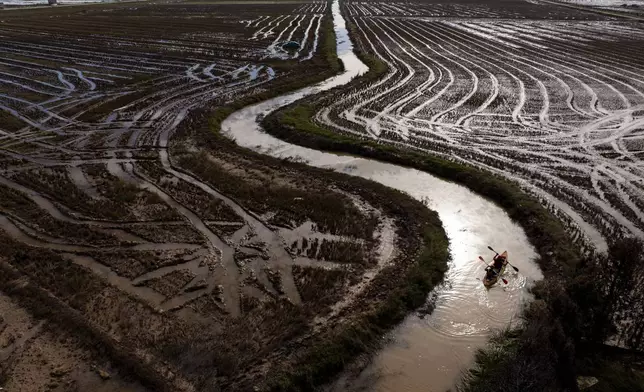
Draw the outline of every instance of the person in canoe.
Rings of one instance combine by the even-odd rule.
[[[484,270],[486,271],[485,280],[486,281],[490,282],[497,279],[498,272],[496,271],[499,271],[492,267],[494,266],[489,266]]]
[[[486,273],[485,277],[483,281],[484,285],[489,288],[497,282],[501,274],[503,273],[508,262],[507,259],[507,251],[502,254],[497,254],[494,258],[492,263],[486,267]],[[504,283],[508,284],[507,283],[506,279],[502,279]]]
[[[502,253],[504,254],[497,255],[493,258],[493,262],[492,267],[493,268],[498,271],[502,271],[501,270],[507,261],[507,252]]]

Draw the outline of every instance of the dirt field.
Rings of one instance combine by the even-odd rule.
[[[74,336],[63,331],[49,329],[46,322],[35,319],[4,294],[0,294],[0,363],[0,380],[6,391],[89,391],[106,392],[110,391],[139,392],[146,391],[143,387],[135,382],[127,381],[113,369],[109,362],[95,362],[90,352],[82,347]]]
[[[375,82],[356,83],[340,97],[333,95],[316,107],[324,107],[314,116],[317,123],[334,130],[434,153],[458,161],[478,166],[517,180],[568,220],[572,230],[589,235],[592,243],[601,234],[609,238],[618,233],[644,235],[644,173],[641,162],[644,157],[644,54],[642,50],[644,31],[640,24],[603,13],[538,1],[474,2],[359,2],[347,1],[343,9],[355,33],[354,40],[363,52],[374,55],[387,65],[388,71]]]
[[[349,321],[398,283],[421,249],[423,232],[429,224],[442,233],[438,219],[419,203],[374,184],[348,181],[345,177],[293,163],[257,156],[211,134],[208,122],[210,110],[243,99],[283,89],[303,77],[329,72],[329,60],[322,50],[330,17],[326,2],[273,3],[129,3],[0,11],[0,315],[0,386],[9,391],[163,391],[245,390],[263,385],[274,366],[290,360],[308,345],[306,339]],[[300,49],[283,50],[281,41],[300,41]]]

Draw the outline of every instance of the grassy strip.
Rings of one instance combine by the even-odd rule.
[[[266,117],[263,123],[264,129],[270,134],[288,142],[320,150],[353,154],[368,158],[419,169],[444,179],[458,183],[491,200],[506,210],[510,217],[521,224],[541,257],[541,265],[547,272],[553,272],[558,268],[563,267],[565,271],[572,271],[579,259],[578,251],[570,246],[571,242],[561,223],[540,204],[537,200],[523,192],[518,185],[485,171],[453,162],[437,157],[409,150],[403,150],[395,147],[336,133],[322,128],[312,122],[311,118],[317,111],[315,107],[308,104],[298,104]]]
[[[319,108],[319,104],[300,101],[275,112],[263,119],[263,127],[266,132],[287,142],[320,150],[351,154],[413,168],[424,171],[446,180],[461,184],[494,202],[505,210],[513,220],[521,224],[540,257],[539,263],[546,273],[562,272],[571,273],[580,259],[579,250],[571,246],[572,241],[559,220],[546,210],[538,200],[522,191],[517,184],[486,171],[409,149],[405,149],[346,134],[342,134],[323,128],[311,120]],[[358,57],[371,68],[369,72],[354,81],[347,89],[354,88],[358,85],[375,81],[387,72],[386,64],[369,54],[356,50]]]
[[[234,112],[243,108],[293,91],[302,88],[321,82],[335,75],[343,70],[343,66],[336,53],[335,44],[336,39],[332,20],[328,18],[324,21],[323,26],[325,33],[319,47],[320,55],[326,65],[323,72],[307,72],[308,76],[291,78],[287,77],[284,83],[277,85],[271,85],[270,89],[261,93],[248,96],[230,103],[224,106],[215,108],[209,116],[210,129],[218,135],[220,131],[222,122]],[[275,64],[273,68],[289,69],[292,65],[287,63],[280,65]],[[225,141],[226,139],[222,137],[219,141]]]

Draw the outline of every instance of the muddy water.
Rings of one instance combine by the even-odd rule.
[[[345,374],[333,385],[329,386],[330,391],[364,390],[377,391],[444,391],[454,386],[462,370],[471,364],[475,350],[483,346],[492,330],[506,326],[515,320],[524,303],[530,299],[526,287],[543,276],[534,262],[536,253],[529,243],[523,230],[511,220],[503,210],[461,186],[446,182],[423,172],[365,159],[332,154],[288,144],[262,132],[256,119],[308,95],[348,83],[352,78],[365,72],[367,68],[354,54],[338,4],[335,0],[332,7],[338,47],[338,55],[345,65],[345,72],[314,86],[245,108],[231,115],[222,125],[224,132],[239,144],[272,156],[298,158],[313,166],[327,168],[376,181],[393,188],[401,190],[426,203],[439,214],[450,240],[452,260],[445,285],[431,294],[436,300],[436,308],[432,314],[424,319],[412,314],[388,336],[384,348],[363,371],[356,376]],[[510,259],[521,271],[521,275],[506,272],[507,286],[500,284],[487,291],[478,278],[483,277],[485,265],[478,260],[479,254],[490,260],[491,253],[487,248],[487,244],[509,252]]]

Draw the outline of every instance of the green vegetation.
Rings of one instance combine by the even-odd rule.
[[[303,76],[300,72],[298,80],[283,89],[279,95],[323,80],[330,76],[338,73],[343,70],[342,62],[338,59],[337,54],[335,49],[336,45],[335,33],[332,19],[327,14],[321,26],[323,32],[316,55],[308,62],[313,62],[307,68]],[[290,60],[267,59],[266,64],[278,71],[288,72],[303,65],[298,59]],[[273,88],[266,96],[269,97],[275,96]],[[320,68],[319,72],[314,72],[313,67]],[[310,81],[304,84],[301,79]],[[256,102],[264,100],[269,98],[264,98]]]
[[[320,314],[326,310],[328,311],[328,307],[340,300],[345,293],[341,290],[346,281],[349,277],[350,273],[348,269],[341,269],[331,270],[309,267],[302,267],[295,265],[292,270],[297,287],[303,302],[306,306],[311,308],[315,313]]]
[[[269,90],[256,94],[252,94],[225,105],[213,109],[209,115],[210,127],[218,133],[222,122],[230,115],[236,111],[250,105],[264,101],[272,98],[322,81],[338,73],[343,69],[342,64],[337,56],[336,50],[335,33],[333,29],[333,23],[331,19],[327,17],[323,23],[325,33],[319,44],[318,53],[313,58],[315,67],[309,68],[304,76],[300,73],[292,76],[288,75],[275,82]],[[288,63],[274,66],[277,69],[288,70],[295,65]],[[319,67],[319,71],[315,69]]]
[[[338,241],[329,241],[325,239],[319,244],[319,247],[317,257],[322,260],[347,263],[368,264],[374,263],[375,261],[372,257],[368,256],[365,251],[367,250],[363,244],[350,242]],[[316,243],[310,248],[315,251],[317,247],[317,238]]]
[[[524,325],[519,329],[505,332],[494,339],[488,347],[477,354],[475,368],[468,372],[460,389],[461,392],[522,391],[577,391],[577,375],[597,377],[600,382],[589,391],[644,391],[644,376],[641,365],[644,355],[644,343],[642,336],[644,313],[644,288],[637,284],[644,276],[644,242],[628,238],[615,241],[609,249],[609,256],[595,255],[587,257],[578,266],[574,274],[568,277],[565,282],[552,280],[539,281],[533,290],[536,300],[530,304],[524,313]],[[616,337],[627,345],[629,350],[604,345],[608,339]]]
[[[182,204],[188,206],[203,219],[210,220],[238,221],[240,218],[224,201],[212,198],[212,196],[196,186],[184,181],[170,182],[172,181],[161,181],[161,178],[166,174],[159,162],[146,161],[144,165],[137,165],[144,174],[154,179],[158,186]]]
[[[132,220],[136,216],[142,216],[148,220],[156,220],[163,221],[180,219],[178,215],[161,200],[153,196],[147,191],[143,190],[112,175],[104,168],[99,165],[89,165],[84,167],[96,184],[97,192],[103,197],[99,198],[92,198],[77,186],[71,179],[65,169],[58,168],[52,169],[38,169],[26,171],[14,176],[13,180],[19,183],[48,196],[62,205],[91,217],[110,220]]]
[[[347,153],[419,169],[447,180],[461,184],[496,203],[507,211],[510,217],[521,224],[541,257],[541,266],[547,272],[556,272],[563,270],[571,271],[579,260],[578,251],[570,246],[571,242],[561,223],[541,205],[539,201],[523,192],[518,185],[488,172],[427,154],[379,143],[375,141],[337,133],[323,128],[313,122],[312,117],[317,111],[315,106],[309,103],[297,103],[266,117],[263,122],[265,131],[283,140],[296,144],[327,151]]]
[[[342,62],[338,59],[336,49],[336,39],[333,20],[329,18],[327,18],[324,23],[323,27],[324,35],[319,50],[320,55],[324,60],[325,65],[328,67],[329,73],[336,74],[344,70]]]

